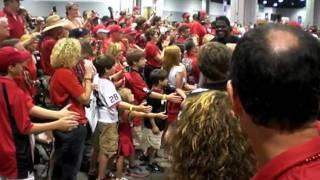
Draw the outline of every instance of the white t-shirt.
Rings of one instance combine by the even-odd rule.
[[[97,90],[99,95],[99,99],[100,99],[103,106],[98,108],[98,114],[97,112],[99,122],[108,123],[113,123],[118,122],[118,112],[116,106],[116,104],[120,102],[121,98],[114,85],[110,80],[104,78],[100,78],[97,74],[94,78],[93,83],[97,85]]]
[[[172,87],[176,88],[176,76],[178,73],[182,73],[183,72],[183,68],[180,66],[175,66],[171,68],[168,76],[168,84]],[[185,78],[183,78],[183,83],[185,83]]]

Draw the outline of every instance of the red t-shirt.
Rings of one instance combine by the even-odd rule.
[[[175,41],[176,44],[184,44],[186,42],[186,38],[182,37],[183,36],[178,36]]]
[[[2,88],[2,84],[5,84],[7,91],[9,104],[11,108],[12,115],[15,121],[18,132],[14,135],[26,135],[30,130],[33,126],[29,118],[29,108],[27,105],[28,99],[24,93],[16,84],[13,80],[4,77],[0,77],[0,130],[0,168],[0,176],[16,179],[17,178],[21,178],[18,172],[26,171],[26,168],[32,166],[32,157],[30,162],[31,153],[30,149],[24,149],[30,143],[28,136],[24,136],[26,141],[22,140],[21,142],[21,137],[14,136],[10,122]],[[20,143],[14,143],[19,140],[16,138],[20,138]],[[23,165],[18,167],[18,164]]]
[[[71,104],[71,106],[68,110],[73,111],[79,113],[80,117],[78,121],[79,121],[80,124],[85,124],[87,121],[85,114],[85,112],[84,105],[80,104],[77,99],[80,95],[84,93],[84,89],[77,78],[76,74],[75,73],[72,69],[62,68],[58,68],[52,76],[49,88],[50,96],[51,101],[56,105],[60,106],[64,106],[68,104]]]
[[[126,72],[125,75],[125,86],[131,90],[134,96],[134,97],[136,104],[140,104],[146,99],[148,94],[150,91],[148,87],[140,73],[134,70],[130,71],[132,72]]]
[[[157,68],[161,68],[161,64],[154,58],[159,54],[160,54],[160,50],[156,45],[156,44],[152,42],[148,42],[146,45],[145,50],[145,55],[147,60],[146,64],[147,64],[153,67]]]
[[[205,36],[206,32],[206,28],[197,21],[193,21],[191,24],[190,28],[191,34],[199,36],[200,45],[202,42],[202,38]]]
[[[261,168],[251,180],[275,180],[273,179],[282,180],[318,180],[320,177],[320,136],[319,136],[303,144],[294,147],[280,154],[275,157]],[[312,160],[313,156],[316,159]]]
[[[191,64],[192,66],[187,78],[188,82],[188,83],[193,84],[198,84],[199,82],[200,75],[200,71],[198,66],[197,57],[195,54],[186,54],[186,57],[191,60]]]
[[[41,60],[40,59],[41,66],[45,75],[52,76],[52,75],[54,72],[53,66],[52,68],[50,61],[50,58],[52,51],[53,48],[56,43],[57,40],[52,37],[48,36],[45,36],[40,45],[39,52],[40,50]]]
[[[138,105],[142,103],[147,97],[150,91],[141,74],[138,72],[134,70],[130,71],[132,72],[126,72],[125,75],[125,86],[130,89],[132,93],[134,96],[134,100],[135,100],[134,104]],[[136,126],[142,125],[143,121],[142,122],[142,118],[136,117],[133,120],[133,125]]]
[[[24,22],[21,16],[17,15],[14,15],[6,10],[7,9],[2,9],[4,10],[0,12],[0,17],[7,17],[10,31],[10,38],[16,38],[20,39],[20,38],[24,33],[25,35],[25,27]]]
[[[140,29],[138,30],[137,31],[135,39],[135,42],[140,48],[144,49],[146,45],[146,39],[144,35],[144,31]]]

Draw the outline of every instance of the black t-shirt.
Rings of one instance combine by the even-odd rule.
[[[231,35],[222,40],[220,40],[216,37],[211,41],[215,42],[219,42],[224,44],[231,43],[235,44],[239,41],[239,37]]]
[[[154,113],[165,112],[166,108],[166,102],[161,102],[161,100],[157,99],[153,99],[148,97],[147,100],[147,104],[151,106],[152,106],[152,112]],[[162,119],[155,118],[155,122],[160,131],[163,131],[165,129],[167,122],[166,120],[162,120]],[[144,120],[144,124],[146,128],[151,129],[152,129],[152,126],[149,118],[145,118]],[[161,90],[152,88],[152,91],[162,93],[164,92]]]

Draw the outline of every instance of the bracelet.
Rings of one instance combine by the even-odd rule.
[[[133,110],[133,106],[131,105],[129,109],[129,112],[132,112]]]
[[[165,93],[162,97],[162,100],[167,100],[167,95]]]
[[[93,78],[84,78],[85,81],[90,81],[91,83],[92,79]]]

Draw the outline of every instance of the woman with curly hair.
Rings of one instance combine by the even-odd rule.
[[[245,180],[250,178],[253,173],[253,159],[251,155],[251,151],[244,136],[241,131],[239,122],[232,114],[230,110],[230,103],[227,97],[227,93],[223,91],[208,91],[197,95],[191,95],[185,103],[184,108],[181,114],[180,119],[177,123],[176,132],[173,133],[171,144],[172,166],[170,175],[170,179],[179,180],[186,180],[190,179],[194,180],[229,179]]]
[[[81,57],[81,44],[77,39],[69,38],[63,38],[56,43],[52,51],[51,58],[51,64],[55,71],[51,79],[49,89],[51,101],[58,107],[64,106],[71,103],[70,110],[78,113],[79,117],[78,121],[79,125],[77,128],[72,129],[68,132],[56,131],[54,132],[55,140],[55,147],[53,175],[52,179],[67,180],[76,180],[77,173],[80,169],[81,160],[87,133],[87,127],[86,129],[87,120],[85,113],[84,105],[88,104],[91,92],[92,92],[92,80],[93,68],[89,64],[85,64],[85,70],[82,85],[79,81],[73,68],[78,64]]]

